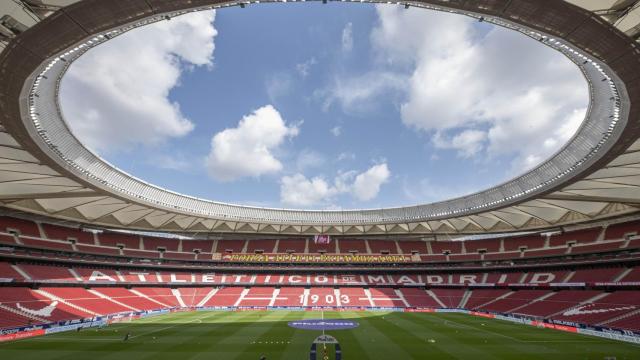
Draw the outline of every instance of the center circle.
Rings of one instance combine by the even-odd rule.
[[[307,319],[305,320],[299,320],[288,322],[288,326],[293,328],[307,330],[314,330],[318,331],[327,330],[342,330],[355,328],[359,326],[358,322],[350,320],[336,319]]]

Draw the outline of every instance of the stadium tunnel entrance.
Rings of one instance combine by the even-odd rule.
[[[309,360],[328,360],[332,358],[336,360],[342,360],[341,354],[342,356],[341,348],[339,342],[333,336],[324,334],[317,337],[312,344],[309,356]],[[322,354],[320,358],[318,358],[318,350]],[[334,350],[333,357],[330,356],[333,354],[330,354],[331,350]]]

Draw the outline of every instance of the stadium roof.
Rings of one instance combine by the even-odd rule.
[[[457,13],[521,32],[564,54],[581,69],[590,86],[590,105],[585,120],[574,137],[552,157],[526,174],[490,189],[467,196],[437,203],[406,207],[362,210],[316,211],[259,208],[227,204],[185,196],[154,186],[121,171],[91,152],[72,135],[62,117],[58,102],[59,82],[69,65],[89,49],[131,29],[190,11],[249,4],[251,2],[126,0],[106,1],[85,0],[59,9],[31,1],[22,1],[31,23],[1,20],[0,33],[8,39],[0,59],[0,201],[9,208],[71,221],[102,226],[158,231],[305,234],[403,234],[500,232],[550,228],[637,212],[640,201],[640,129],[638,125],[640,90],[640,45],[633,40],[639,33],[637,1],[570,1],[585,6],[588,10],[560,1],[516,0],[441,1],[437,0],[407,1],[399,4]],[[64,5],[70,1],[48,1],[44,3]],[[607,9],[595,8],[606,3]]]

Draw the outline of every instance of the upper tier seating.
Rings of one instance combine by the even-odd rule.
[[[15,235],[9,234],[0,233],[0,244],[9,245],[13,245],[18,244],[14,236]]]
[[[452,261],[477,261],[481,259],[481,255],[478,253],[474,254],[450,254],[449,256],[449,260]]]
[[[175,239],[164,238],[152,237],[143,236],[143,245],[145,250],[149,250],[156,251],[161,248],[167,251],[178,252],[179,240]]]
[[[396,242],[391,240],[369,240],[368,243],[371,250],[371,253],[376,254],[380,254],[385,253],[390,254],[394,254],[399,253],[396,246]]]
[[[524,251],[523,256],[524,257],[539,257],[554,256],[566,254],[568,250],[567,248],[562,247],[560,248],[553,248],[538,250],[528,250]]]
[[[266,253],[273,253],[276,244],[276,240],[252,240],[247,242],[247,247],[246,252],[249,253],[261,252]]]
[[[340,239],[339,242],[340,253],[347,253],[356,252],[360,254],[367,254],[368,252],[364,241],[360,239]]]
[[[622,239],[626,236],[639,234],[640,230],[640,221],[632,221],[634,222],[629,222],[611,225],[606,228],[604,239],[611,240]]]
[[[195,260],[196,258],[196,254],[194,253],[174,252],[164,252],[163,254],[163,258],[167,259],[180,260]]]
[[[398,244],[400,248],[404,254],[412,254],[413,252],[417,252],[420,254],[429,254],[428,249],[425,241],[414,241],[398,240]]]
[[[619,249],[623,246],[624,242],[622,241],[618,241],[616,242],[609,242],[597,243],[586,245],[573,246],[571,249],[571,254],[592,253],[610,251]]]
[[[305,243],[304,239],[280,239],[278,246],[278,253],[286,253],[291,252],[300,254],[305,252]]]
[[[54,250],[73,251],[73,248],[70,242],[55,241],[43,240],[35,238],[31,238],[20,236],[20,242],[24,245],[29,247],[38,248],[49,249]]]
[[[503,238],[505,252],[506,251],[514,251],[522,249],[520,248],[535,249],[539,249],[544,247],[545,243],[545,238],[539,235],[530,235],[528,236],[517,237],[511,238]]]
[[[212,251],[213,241],[209,240],[182,240],[182,252],[193,252],[197,250],[204,253],[211,253]]]
[[[41,236],[40,232],[36,223],[32,221],[15,218],[0,216],[0,231],[7,233],[11,231],[15,231],[24,236],[39,237]]]
[[[612,225],[603,233],[602,227],[568,232],[553,235],[548,238],[538,235],[490,239],[459,241],[435,241],[343,238],[334,237],[329,244],[315,244],[311,237],[303,238],[243,240],[194,240],[144,236],[108,231],[96,234],[79,229],[6,217],[0,217],[0,244],[11,245],[2,251],[28,251],[32,249],[52,250],[51,256],[69,256],[55,251],[97,255],[190,261],[215,259],[214,253],[252,253],[261,251],[267,253],[305,253],[349,253],[368,254],[395,253],[411,254],[418,251],[423,262],[455,262],[488,261],[550,257],[568,257],[574,255],[620,251],[640,248],[640,239],[622,239],[623,235],[633,234],[639,227],[640,221],[622,224]],[[15,234],[2,233],[1,230],[13,230],[21,234],[16,238]],[[196,249],[201,255],[194,255]]]
[[[483,250],[486,252],[491,253],[500,252],[500,239],[481,239],[483,240],[466,241],[464,242],[466,253],[479,253],[479,251]]]
[[[214,252],[224,253],[228,252],[237,253],[241,253],[245,244],[245,240],[218,240],[216,248],[215,247]]]
[[[104,232],[100,234],[99,233],[98,237],[100,245],[105,246],[116,247],[121,246],[128,249],[140,249],[140,237],[134,235],[119,233]]]
[[[441,254],[446,251],[453,253],[461,253],[462,247],[462,242],[455,242],[449,241],[435,242],[435,241],[430,244],[431,246],[432,254]]]
[[[324,244],[316,243],[311,239],[309,240],[308,241],[308,253],[336,253],[336,245],[338,241],[339,240],[332,239],[329,244]],[[342,253],[344,250],[340,249]]]
[[[54,240],[61,240],[65,241],[70,239],[74,239],[78,243],[89,244],[94,245],[94,238],[93,233],[74,228],[63,227],[57,225],[42,223],[42,227],[45,233],[46,238]]]
[[[114,247],[94,246],[90,245],[76,244],[76,249],[81,252],[90,254],[109,255],[120,255],[120,249]]]
[[[559,234],[555,234],[550,237],[549,242],[549,246],[553,247],[558,246],[566,246],[568,242],[574,241],[581,244],[588,243],[592,243],[596,241],[603,228],[596,228],[567,232]]]

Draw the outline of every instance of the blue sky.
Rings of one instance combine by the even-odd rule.
[[[581,122],[588,102],[586,84],[577,68],[561,55],[532,40],[515,33],[459,16],[388,5],[299,3],[256,5],[188,15],[132,31],[89,52],[74,64],[62,82],[61,105],[73,132],[89,147],[121,169],[157,185],[186,194],[226,202],[275,207],[304,208],[363,208],[397,206],[436,201],[480,190],[506,180],[543,161],[571,137]]]

